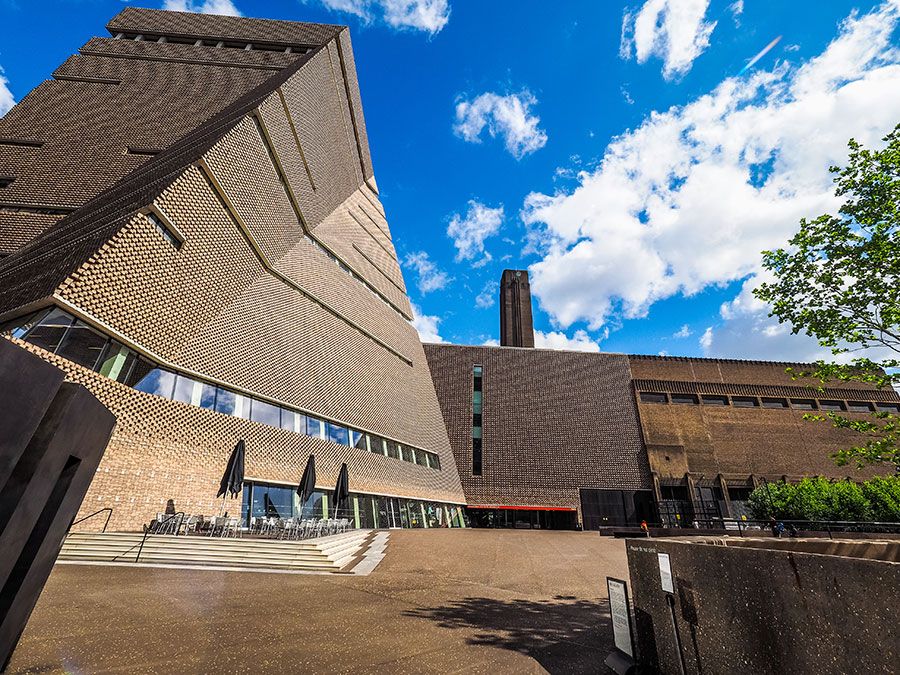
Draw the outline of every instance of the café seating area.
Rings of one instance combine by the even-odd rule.
[[[251,517],[249,527],[243,523],[243,519],[235,516],[214,516],[208,518],[200,514],[173,514],[157,513],[147,530],[152,534],[187,535],[228,538],[241,538],[245,536],[277,540],[302,540],[341,534],[354,528],[352,522],[346,518],[308,518]]]

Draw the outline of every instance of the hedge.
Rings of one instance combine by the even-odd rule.
[[[749,496],[749,509],[755,519],[768,519],[771,515],[778,519],[793,520],[871,521],[888,522],[900,522],[900,476],[875,477],[859,484],[848,480],[834,481],[822,477],[806,478],[797,483],[772,482],[759,485]]]

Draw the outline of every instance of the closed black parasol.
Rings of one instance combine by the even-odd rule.
[[[311,454],[309,457],[296,492],[300,500],[301,510],[315,491],[316,480],[315,457]]]
[[[338,517],[340,510],[348,508],[349,496],[349,482],[347,464],[343,463],[340,470],[334,491],[332,495],[332,500],[334,504],[334,517]]]
[[[244,440],[239,440],[232,452],[224,474],[221,480],[219,491],[216,496],[219,497],[225,497],[227,493],[231,493],[232,498],[236,497],[241,493],[244,479],[245,449],[245,444]]]

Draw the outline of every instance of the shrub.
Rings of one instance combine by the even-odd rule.
[[[876,477],[860,484],[848,480],[834,481],[822,477],[806,478],[795,484],[781,482],[761,484],[750,494],[748,506],[754,518],[764,520],[772,516],[778,519],[791,520],[816,520],[900,522],[900,476]]]

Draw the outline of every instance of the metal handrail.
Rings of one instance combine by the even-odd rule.
[[[103,512],[108,512],[107,517],[102,530],[101,533],[105,533],[114,508],[109,507],[105,507],[86,516],[72,522],[67,531],[71,531],[71,528],[78,524],[87,520]]]
[[[834,532],[851,531],[876,533],[883,532],[900,532],[900,523],[896,522],[866,521],[838,521],[794,519],[775,519],[785,525],[795,525],[798,529],[810,531],[826,531],[831,539]],[[710,519],[694,519],[697,523],[713,526],[723,529],[727,529],[726,524],[736,524],[740,536],[744,536],[744,532],[748,525],[758,525],[767,530],[772,524],[772,520],[753,519],[719,518]]]
[[[161,521],[157,521],[157,528],[162,525],[176,518],[180,517],[181,519],[176,529],[176,535],[182,524],[185,516],[185,512],[177,512],[168,516]],[[145,542],[148,536],[154,532],[146,525],[143,525],[144,533],[137,552],[134,562],[138,562]],[[124,552],[114,557],[113,561],[125,555],[135,548],[136,544]]]

